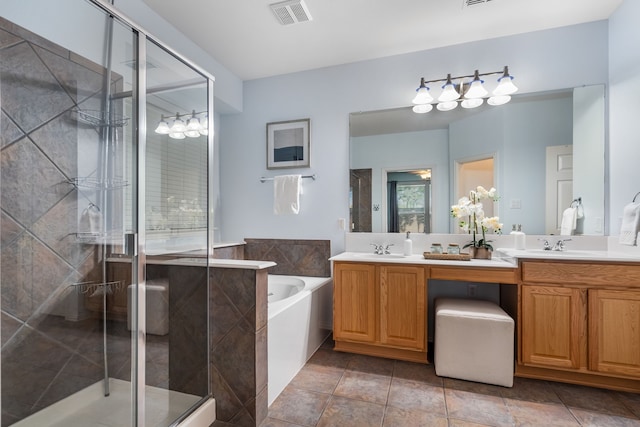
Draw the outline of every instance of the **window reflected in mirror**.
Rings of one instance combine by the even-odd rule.
[[[431,228],[430,224],[431,204],[431,169],[419,170],[388,172],[387,176],[388,220],[387,231],[404,233],[408,232],[419,233],[429,233]]]

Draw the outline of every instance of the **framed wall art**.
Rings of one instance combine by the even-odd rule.
[[[296,168],[310,167],[310,119],[301,119],[288,121],[267,123],[267,169]]]

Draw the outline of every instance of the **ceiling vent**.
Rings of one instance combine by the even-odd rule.
[[[479,5],[493,1],[494,0],[463,0],[463,8]]]
[[[306,5],[302,0],[289,0],[271,4],[270,6],[278,20],[283,25],[289,25],[302,22],[311,21],[312,18]]]

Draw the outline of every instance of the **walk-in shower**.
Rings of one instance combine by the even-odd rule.
[[[184,377],[181,367],[172,365],[172,347],[180,346],[179,352],[206,354],[208,349],[185,348],[186,341],[172,333],[172,324],[180,321],[167,276],[147,277],[146,257],[173,252],[212,248],[209,207],[211,179],[208,169],[213,153],[213,79],[120,14],[109,2],[98,0],[9,0],[0,5],[0,163],[1,391],[2,426],[173,426],[210,397],[208,375]],[[202,362],[199,372],[207,372],[206,361]],[[208,306],[205,300],[200,306],[206,314]]]

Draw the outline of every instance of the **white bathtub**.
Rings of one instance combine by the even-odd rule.
[[[272,403],[329,335],[332,328],[332,279],[319,277],[268,275],[268,284],[268,405]]]

